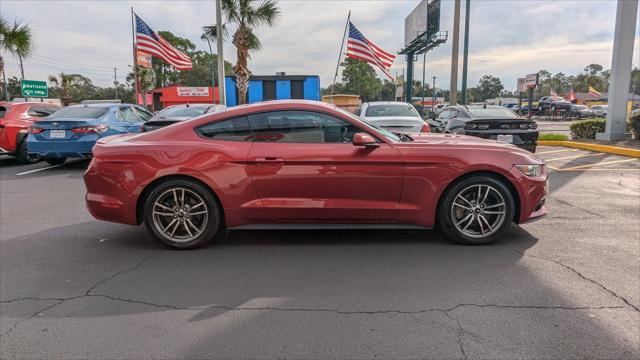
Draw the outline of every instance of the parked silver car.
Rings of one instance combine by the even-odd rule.
[[[402,102],[373,102],[363,103],[355,113],[372,124],[394,133],[411,133],[430,132],[429,126],[421,117],[417,110],[411,104]]]
[[[601,117],[607,117],[608,109],[608,105],[595,105],[590,108],[593,110],[594,114],[594,116]]]
[[[577,117],[578,119],[583,118],[591,117],[595,116],[594,110],[585,105],[573,104],[571,107],[571,115]]]

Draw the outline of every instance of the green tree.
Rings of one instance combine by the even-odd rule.
[[[584,68],[585,73],[586,73],[591,76],[595,76],[599,74],[603,71],[603,66],[599,64],[590,64]]]
[[[396,90],[396,84],[386,79],[385,78],[379,92],[379,96],[376,100],[389,101],[393,101],[397,98],[395,98]]]
[[[6,76],[4,66],[4,59],[2,56],[2,52],[6,52],[18,59],[21,73],[21,79],[24,79],[24,71],[23,60],[31,54],[32,50],[32,44],[31,31],[29,25],[21,24],[16,21],[11,26],[8,21],[0,17],[0,72],[2,73],[5,89],[7,85],[6,80]],[[10,99],[8,90],[6,91],[5,98],[7,101]]]
[[[257,27],[265,25],[271,28],[277,22],[281,13],[276,0],[265,0],[254,6],[257,0],[222,0],[222,10],[225,16],[227,23],[222,25],[226,32],[230,25],[234,25],[236,29],[232,37],[232,42],[237,51],[237,62],[233,69],[236,77],[236,85],[238,89],[238,103],[242,104],[246,103],[246,96],[249,80],[251,73],[248,68],[248,61],[251,52],[259,50],[262,45],[255,33]],[[203,34],[215,42],[217,30],[215,25],[203,27]]]
[[[499,96],[504,88],[504,87],[499,78],[495,77],[491,75],[484,75],[479,81],[477,88],[479,99],[478,101],[483,101],[495,98]]]
[[[342,75],[342,80],[344,84],[344,92],[351,94],[356,94],[360,96],[363,102],[374,101],[378,99],[382,84],[381,80],[377,78],[375,70],[366,62],[350,58],[346,58],[341,65],[343,66]]]
[[[71,103],[76,103],[86,99],[91,98],[91,96],[95,91],[95,87],[90,79],[80,74],[68,74],[61,72],[58,76],[50,75],[48,79],[51,85],[50,90],[50,96],[62,99],[63,105],[68,105]]]

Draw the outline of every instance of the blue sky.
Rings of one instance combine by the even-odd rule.
[[[155,30],[169,30],[177,35],[191,39],[202,50],[208,50],[207,44],[200,39],[201,26],[215,22],[215,6],[213,0],[191,1],[170,0],[118,1],[60,1],[0,0],[0,14],[11,21],[17,19],[31,24],[34,34],[35,48],[33,57],[25,63],[26,78],[46,79],[47,75],[62,71],[83,73],[99,85],[106,85],[113,81],[113,67],[117,67],[119,80],[123,81],[132,59],[130,6],[134,7],[137,13]],[[516,78],[543,68],[555,73],[575,74],[591,63],[600,63],[606,68],[610,67],[616,4],[615,0],[545,1],[472,0],[469,75],[469,85],[474,85],[483,74],[499,76],[508,89],[515,88]],[[254,74],[261,75],[284,71],[290,74],[320,74],[322,87],[328,85],[332,80],[347,12],[352,10],[352,20],[367,37],[388,51],[396,52],[403,46],[404,18],[418,4],[419,0],[365,0],[359,1],[279,0],[284,16],[275,28],[259,28],[257,32],[265,48],[251,57],[250,68]],[[450,42],[427,54],[426,77],[438,76],[437,87],[448,88],[451,49]],[[443,0],[441,29],[452,31],[453,1]],[[8,76],[19,75],[16,60],[6,56]],[[640,66],[639,29],[637,32],[633,63]],[[235,62],[235,52],[230,43],[225,45],[225,59]],[[402,72],[406,62],[399,56],[391,72]],[[422,78],[422,58],[416,66],[416,78]]]

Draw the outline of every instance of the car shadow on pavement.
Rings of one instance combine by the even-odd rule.
[[[298,344],[351,343],[340,355],[347,357],[364,356],[352,350],[365,348],[371,340],[393,350],[387,357],[406,357],[409,348],[437,351],[440,341],[453,342],[454,351],[463,346],[469,356],[482,357],[547,357],[556,353],[566,357],[614,357],[638,354],[632,343],[608,326],[605,311],[621,311],[623,304],[562,266],[525,255],[539,241],[522,228],[512,227],[500,243],[489,246],[462,246],[451,244],[434,231],[237,231],[210,247],[192,251],[170,251],[154,242],[142,227],[130,227],[94,221],[52,229],[0,242],[0,289],[3,319],[24,317],[20,301],[57,301],[50,308],[26,319],[19,320],[2,342],[22,345],[24,356],[46,353],[53,357],[79,357],[77,352],[50,353],[56,343],[93,343],[99,338],[101,352],[96,357],[132,356],[123,350],[136,344],[123,344],[128,339],[108,340],[114,330],[140,334],[147,341],[160,341],[165,349],[181,339],[172,335],[189,331],[188,345],[176,357],[274,357],[306,353]],[[150,325],[168,330],[151,337],[146,336]],[[269,345],[281,342],[301,352],[290,352]],[[411,339],[411,334],[429,334],[416,343],[402,343]],[[596,353],[584,347],[585,338]],[[317,351],[330,357],[326,347]],[[147,357],[159,357],[162,353],[150,353]]]

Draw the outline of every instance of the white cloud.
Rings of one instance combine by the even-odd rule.
[[[9,20],[18,19],[32,24],[36,46],[34,56],[26,62],[26,77],[44,79],[51,73],[75,71],[86,74],[101,86],[111,83],[113,67],[117,67],[122,82],[132,59],[130,6],[134,6],[138,14],[155,30],[169,30],[179,36],[187,37],[202,50],[208,50],[206,43],[200,40],[201,26],[215,22],[214,1],[62,1],[1,0],[0,13]],[[471,16],[469,84],[474,85],[482,75],[489,73],[500,77],[507,88],[515,88],[515,77],[544,68],[552,72],[577,73],[588,63],[600,63],[607,69],[610,65],[616,1],[527,1],[473,0]],[[280,70],[292,74],[320,74],[323,87],[332,81],[347,13],[352,9],[352,20],[366,36],[383,48],[395,52],[403,46],[404,18],[418,4],[417,0],[338,1],[316,1],[288,0],[279,2],[283,12],[281,21],[273,28],[261,28],[257,31],[265,48],[252,56],[250,67],[254,74],[272,74]],[[438,84],[448,89],[451,48],[450,42],[427,54],[427,77],[438,76]],[[441,29],[451,31],[453,2],[444,0],[442,7]],[[17,61],[7,58],[8,76],[18,75]],[[228,42],[225,46],[225,57],[232,62],[235,58],[235,50]],[[399,55],[392,70],[401,72],[405,65],[405,59]],[[415,67],[416,78],[422,78],[422,60],[421,56]],[[636,44],[635,63],[640,66],[640,52]]]

